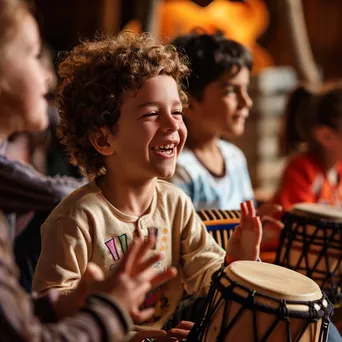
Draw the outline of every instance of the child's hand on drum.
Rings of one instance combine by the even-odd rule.
[[[238,260],[257,260],[259,257],[261,240],[262,236],[262,226],[260,218],[256,216],[256,212],[254,206],[253,201],[249,201],[241,203],[241,218],[240,225],[236,227],[234,232],[228,242],[226,249],[226,259],[227,265],[233,261]]]
[[[267,225],[272,225],[272,226],[280,231],[283,227],[283,223],[279,220],[280,215],[283,211],[283,207],[281,205],[273,204],[265,204],[263,205],[262,205],[256,209],[256,215],[260,217],[260,218],[264,228],[266,224]]]
[[[260,217],[262,223],[263,229],[263,233],[261,245],[261,250],[277,250],[278,245],[280,237],[280,233],[284,226],[280,219],[281,215],[283,212],[283,208],[281,205],[271,204],[265,204],[256,209],[256,215]]]
[[[146,342],[150,341],[157,342],[180,342],[186,340],[187,337],[195,323],[187,321],[181,321],[176,327],[171,329],[167,332],[163,330],[150,329],[146,330],[142,329],[137,332],[134,337],[129,340],[129,342]]]

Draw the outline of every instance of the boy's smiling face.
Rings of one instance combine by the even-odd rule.
[[[228,72],[223,74],[216,80],[207,85],[203,92],[201,100],[192,98],[190,103],[193,110],[192,122],[196,120],[209,134],[225,134],[229,133],[235,136],[239,136],[244,133],[245,123],[252,105],[252,101],[247,92],[249,84],[250,74],[248,68],[244,67],[233,77]]]
[[[116,131],[113,137],[113,147],[115,151],[111,158],[113,165],[119,166],[128,178],[137,180],[141,179],[146,180],[156,177],[163,178],[169,178],[174,174],[177,158],[183,147],[186,139],[187,132],[183,122],[182,111],[182,103],[180,99],[177,85],[175,80],[171,76],[163,75],[159,75],[147,80],[143,86],[137,91],[126,91],[123,95],[120,118],[117,125]]]

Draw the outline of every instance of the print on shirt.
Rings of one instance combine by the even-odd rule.
[[[166,285],[164,284],[160,286],[147,293],[146,298],[143,304],[143,308],[155,307],[155,313],[153,317],[148,321],[150,323],[159,321],[163,311],[169,307],[169,299],[164,295]],[[106,241],[105,244],[114,259],[115,263],[110,266],[111,271],[113,272],[118,264],[117,262],[127,253],[128,247],[128,239],[127,234],[121,234]],[[153,248],[154,250],[158,249],[160,251],[165,252],[166,250],[168,238],[167,240],[168,228],[159,229],[155,227],[151,227],[147,229],[149,235],[154,235],[156,239]],[[154,265],[160,272],[168,266],[162,266],[161,262],[159,262]]]
[[[112,256],[114,260],[114,261],[118,261],[120,258],[115,242],[114,238],[111,239],[105,242],[106,245]],[[124,256],[126,254],[128,247],[127,239],[127,235],[126,234],[122,234],[122,235],[117,236],[118,241],[119,240],[122,252],[122,256]]]

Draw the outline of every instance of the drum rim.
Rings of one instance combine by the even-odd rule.
[[[313,216],[313,217],[320,218],[330,221],[337,221],[342,224],[342,208],[333,207],[333,206],[321,203],[313,203],[301,202],[293,205],[289,211],[293,213],[297,212]],[[337,216],[334,215],[332,216],[324,212],[324,208],[329,209],[333,209],[339,212],[341,212],[341,215]],[[319,211],[321,210],[315,211],[310,211],[310,208],[316,208],[318,207],[322,208],[322,212]]]
[[[220,292],[222,296],[227,300],[234,300],[242,305],[247,304],[247,309],[253,309],[248,306],[252,305],[256,311],[280,315],[281,313],[280,308],[285,306],[284,317],[293,318],[310,319],[312,322],[328,316],[333,313],[334,306],[324,292],[320,290],[321,294],[320,299],[304,301],[296,300],[289,300],[279,299],[263,293],[253,290],[242,284],[230,278],[228,274],[224,272],[225,267],[214,273],[212,277],[212,286],[214,290]],[[226,290],[231,287],[239,287],[254,297],[257,296],[278,303],[278,307],[272,307],[254,300],[253,302],[249,300],[249,296],[245,297],[235,292],[228,290]],[[302,305],[308,307],[308,311],[300,311],[287,308],[287,305]],[[220,280],[224,277],[232,284],[228,287],[225,287]],[[320,310],[314,309],[315,305],[319,305]],[[326,307],[324,306],[324,302],[326,303]],[[227,297],[232,295],[232,298]]]
[[[341,234],[342,232],[342,222],[337,222],[330,219],[317,217],[309,217],[303,216],[290,212],[285,212],[282,217],[282,221],[286,224],[285,220],[287,220],[290,218],[295,218],[296,223],[311,225],[322,228],[329,229],[329,228],[334,229],[341,230]]]

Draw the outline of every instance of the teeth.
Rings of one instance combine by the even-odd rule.
[[[160,150],[166,150],[164,149],[168,150],[173,148],[174,146],[174,144],[164,144],[162,145],[157,146],[152,148],[157,151]]]

